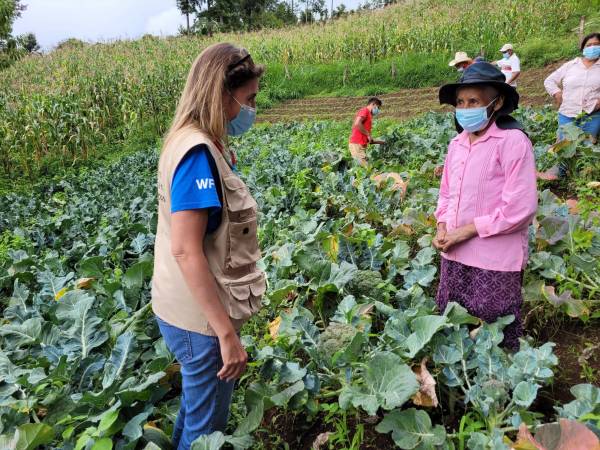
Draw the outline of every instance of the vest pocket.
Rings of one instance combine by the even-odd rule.
[[[248,221],[239,223],[231,222],[228,224],[229,230],[229,238],[227,258],[227,268],[234,269],[250,265],[256,263],[261,257],[261,253],[258,245],[257,232],[257,221],[255,217],[254,219]]]
[[[263,271],[257,273],[253,273],[234,282],[225,282],[225,286],[229,293],[229,316],[234,319],[243,320],[247,319],[257,312],[261,308],[262,302],[262,297],[266,290],[266,280]]]
[[[256,215],[256,211],[257,203],[250,194],[242,180],[235,176],[231,176],[223,178],[223,184],[225,187],[225,193],[227,205],[229,212],[230,220],[235,221],[242,221]]]

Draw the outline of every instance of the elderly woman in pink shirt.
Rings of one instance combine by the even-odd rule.
[[[559,107],[559,127],[568,123],[573,123],[592,137],[592,141],[596,143],[600,130],[600,33],[592,33],[583,38],[580,48],[582,55],[564,64],[545,79],[544,85],[549,95],[553,96]],[[559,138],[562,139],[562,134],[559,129]]]
[[[522,302],[522,274],[528,258],[528,229],[537,209],[536,173],[532,144],[518,122],[508,115],[518,107],[519,96],[515,89],[504,82],[504,75],[488,62],[472,64],[465,72],[459,83],[444,85],[439,92],[440,102],[455,106],[460,134],[450,142],[443,173],[435,216],[437,220],[437,234],[432,244],[441,251],[441,276],[436,300],[440,311],[444,310],[448,302],[455,301],[467,308],[469,312],[487,322],[492,322],[500,317],[513,314],[516,320],[504,330],[506,347],[516,349],[519,345],[518,339],[522,334],[521,310]]]

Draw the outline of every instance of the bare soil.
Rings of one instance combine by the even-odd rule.
[[[365,105],[368,97],[313,97],[309,98],[286,101],[259,114],[258,121],[263,122],[280,122],[327,119],[336,120],[345,120],[353,118],[356,111]],[[438,87],[415,89],[404,89],[393,93],[381,95],[384,105],[380,118],[391,118],[401,120],[407,119],[431,111],[441,112],[452,110],[447,106],[440,105],[438,99]],[[520,104],[528,106],[540,106],[551,103],[551,98],[544,92],[543,81],[548,75],[563,63],[558,62],[542,68],[523,71],[518,81],[519,85],[518,90],[521,96]]]

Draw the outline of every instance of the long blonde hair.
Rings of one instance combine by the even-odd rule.
[[[261,77],[265,69],[261,66],[255,65],[247,51],[228,43],[218,43],[207,47],[195,60],[189,72],[185,86],[177,106],[175,116],[163,143],[163,150],[177,132],[186,127],[193,127],[205,133],[212,139],[218,141],[225,140],[227,133],[227,119],[223,100],[224,94],[240,87],[252,80]]]

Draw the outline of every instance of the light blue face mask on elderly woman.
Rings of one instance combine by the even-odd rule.
[[[456,108],[455,115],[456,113],[456,118],[461,127],[468,132],[473,133],[482,130],[488,123],[492,116],[488,116],[487,110],[498,98],[494,98],[487,106],[476,108]]]
[[[240,111],[236,117],[228,123],[228,135],[233,136],[239,136],[248,131],[253,125],[256,119],[256,109],[244,104],[240,104],[238,100],[233,97],[235,101],[239,104],[241,108]]]
[[[594,45],[586,47],[583,50],[583,56],[588,59],[592,60],[600,58],[600,45]]]

